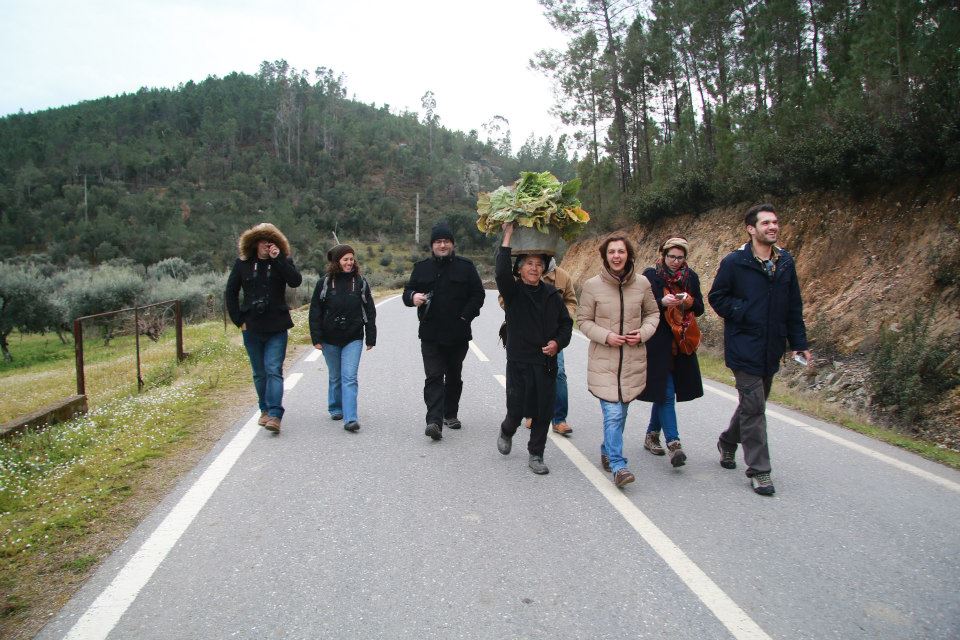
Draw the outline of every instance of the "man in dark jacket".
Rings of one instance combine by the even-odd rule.
[[[557,355],[570,343],[573,323],[561,294],[556,287],[540,280],[550,257],[531,254],[519,256],[514,266],[510,247],[514,224],[506,223],[501,247],[496,258],[496,283],[503,300],[507,323],[506,416],[502,422],[497,444],[499,452],[507,456],[512,449],[512,439],[524,416],[532,416],[531,434],[528,444],[528,465],[535,474],[549,473],[543,458],[549,425],[554,414],[558,370]]]
[[[275,433],[279,433],[284,410],[282,405],[283,387],[283,364],[287,343],[288,330],[294,326],[285,298],[286,286],[297,287],[302,283],[302,277],[290,257],[290,246],[285,236],[272,224],[261,223],[244,232],[238,241],[239,255],[228,278],[225,290],[225,304],[233,323],[242,330],[245,347],[250,360],[261,413],[258,424]],[[243,290],[243,303],[238,297]]]
[[[792,350],[808,364],[811,359],[802,312],[801,294],[793,258],[787,251],[776,246],[779,230],[777,215],[772,205],[762,204],[750,208],[744,220],[750,240],[722,260],[708,297],[710,304],[724,321],[724,348],[726,365],[734,372],[739,398],[739,404],[726,431],[719,435],[720,465],[728,469],[736,468],[735,454],[738,443],[743,445],[744,458],[754,491],[762,495],[772,495],[775,491],[770,476],[771,467],[767,441],[765,405],[773,379],[788,341]]]
[[[431,230],[431,257],[416,263],[402,297],[404,305],[416,307],[420,323],[418,331],[425,373],[424,398],[427,410],[425,434],[435,440],[441,440],[443,427],[459,429],[458,409],[463,385],[461,377],[462,365],[472,336],[470,323],[478,314],[486,296],[479,274],[471,261],[455,255],[453,233],[445,223],[439,222]]]

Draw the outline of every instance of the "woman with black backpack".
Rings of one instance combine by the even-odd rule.
[[[332,420],[344,420],[344,429],[353,432],[359,431],[358,412],[358,370],[365,336],[367,351],[376,344],[375,308],[368,284],[361,275],[353,247],[339,243],[327,253],[328,264],[325,276],[318,281],[312,296],[309,317],[311,340],[315,348],[322,351],[328,370],[328,410]]]

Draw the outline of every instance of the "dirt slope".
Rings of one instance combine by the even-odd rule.
[[[899,185],[858,198],[830,193],[807,194],[786,199],[772,199],[780,214],[781,244],[795,255],[805,303],[804,315],[815,349],[853,362],[864,357],[885,327],[895,329],[916,310],[934,316],[935,332],[946,337],[960,334],[960,177],[955,174],[932,182]],[[686,215],[626,229],[637,245],[640,265],[652,265],[660,242],[671,235],[684,235],[691,243],[690,265],[700,274],[704,295],[709,290],[721,258],[748,239],[741,218],[752,202],[736,206],[719,208],[700,215]],[[588,238],[568,248],[561,265],[571,273],[578,286],[599,271],[599,238]],[[943,439],[955,448],[960,442],[960,400],[955,393],[929,414],[946,420],[954,436]],[[715,335],[720,322],[709,310],[704,334],[722,345],[722,335]]]

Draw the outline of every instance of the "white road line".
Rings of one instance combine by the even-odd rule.
[[[121,570],[110,584],[91,605],[66,636],[68,640],[89,640],[106,638],[170,551],[189,526],[259,430],[258,420],[260,414],[259,409],[241,429],[175,506],[163,521]],[[288,391],[294,388],[303,377],[303,373],[290,373],[284,380],[284,389]]]
[[[769,636],[692,561],[632,502],[610,482],[608,478],[589,462],[585,456],[572,444],[565,437],[550,433],[551,440],[639,534],[678,576],[681,580],[711,611],[737,640],[770,640]],[[504,376],[495,375],[496,380],[505,388],[506,380]]]
[[[841,437],[814,426],[804,426],[806,431],[873,458],[921,478],[940,485],[952,491],[960,493],[960,484],[952,481],[871,449],[862,445],[849,441]]]
[[[947,479],[910,464],[851,441],[818,427],[813,426],[773,410],[766,410],[768,416],[801,428],[810,433],[885,463],[920,478],[940,485],[952,491],[960,493],[960,484]],[[737,395],[718,389],[710,385],[704,385],[704,389],[734,402],[740,402]]]
[[[257,423],[260,414],[258,410],[233,438],[181,499],[135,554],[124,566],[109,585],[91,605],[66,636],[68,640],[93,640],[106,638],[141,590],[219,485],[260,429]]]
[[[287,375],[284,380],[284,390],[288,391],[293,389],[303,376],[305,374],[297,372],[299,373],[292,373]]]
[[[170,551],[189,526],[260,429],[257,423],[260,413],[258,409],[180,500],[157,528],[74,625],[66,637],[70,640],[93,640],[106,638]],[[304,374],[299,372],[289,374],[284,381],[284,389],[288,391],[294,388]],[[315,360],[321,352],[317,351],[307,356],[306,361]],[[400,296],[392,296],[377,303],[377,307]]]
[[[469,341],[469,346],[471,350],[480,362],[489,362],[489,360],[482,351],[478,347],[473,340]]]
[[[307,362],[313,362],[319,359],[322,355],[322,351],[318,350],[315,347],[314,350],[306,356],[304,360]]]
[[[769,636],[674,543],[631,501],[572,444],[565,437],[550,433],[551,440],[637,532],[730,632],[737,640],[770,640]]]

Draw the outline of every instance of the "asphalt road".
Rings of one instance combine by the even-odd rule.
[[[599,467],[600,405],[585,389],[587,340],[576,335],[566,354],[573,434],[568,440],[552,434],[544,457],[551,474],[537,477],[526,467],[525,430],[519,430],[511,456],[501,456],[494,445],[503,411],[505,357],[496,335],[502,315],[490,291],[483,312],[474,324],[475,348],[465,359],[461,431],[446,431],[438,443],[423,435],[422,371],[414,312],[393,297],[378,306],[379,346],[363,355],[360,372],[360,431],[353,435],[326,417],[326,367],[306,353],[287,374],[286,414],[279,438],[256,426],[257,411],[233,428],[38,636],[42,638],[595,638],[957,639],[960,630],[960,473],[827,423],[772,405],[768,413],[776,495],[768,499],[752,493],[738,453],[738,470],[722,470],[714,443],[735,405],[735,390],[709,381],[705,398],[677,406],[688,464],[678,470],[641,449],[650,405],[633,403],[625,435],[626,455],[638,481],[618,491]]]

